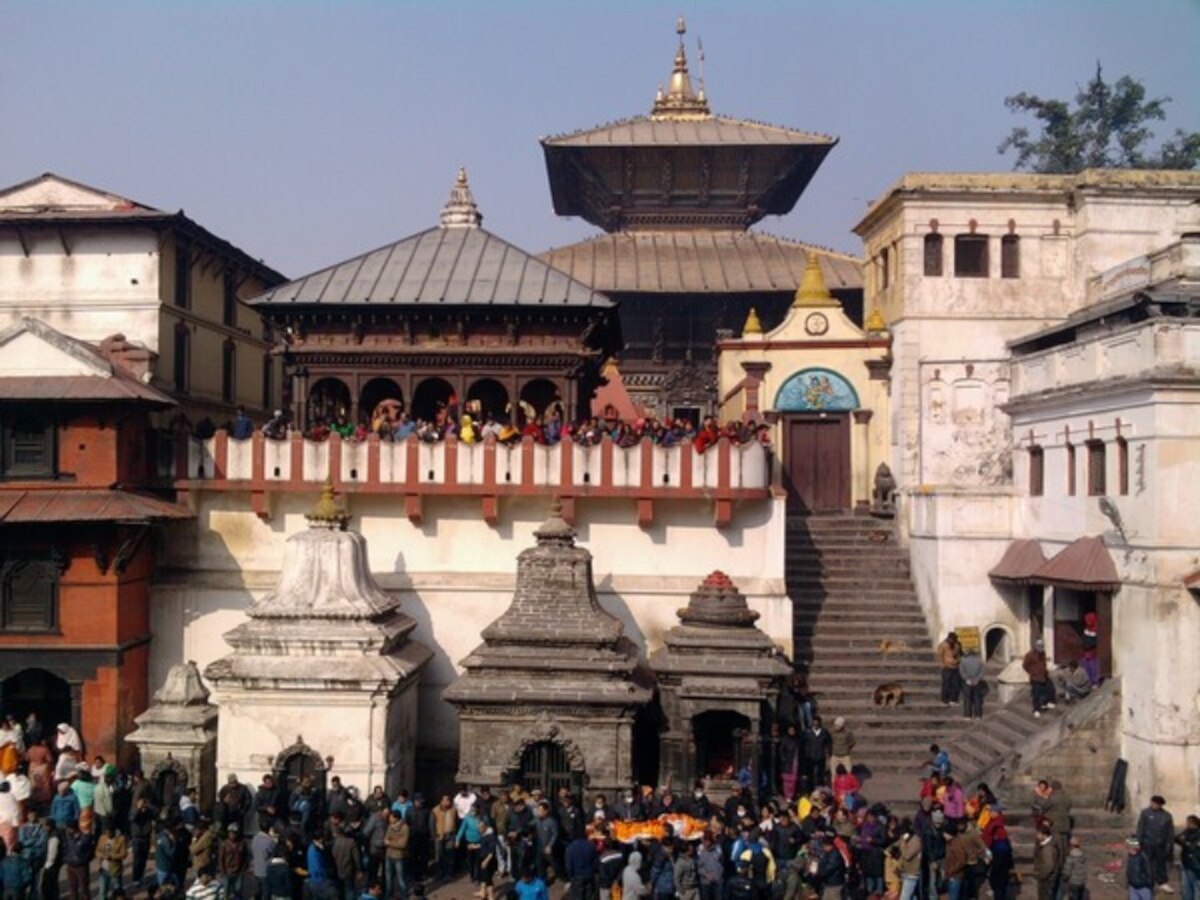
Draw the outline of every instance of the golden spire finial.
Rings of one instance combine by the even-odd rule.
[[[311,527],[338,530],[343,529],[350,518],[348,514],[336,501],[333,483],[331,477],[327,477],[323,485],[319,499],[312,509],[306,515]]]
[[[793,306],[799,307],[812,306],[824,307],[840,305],[827,288],[819,262],[817,253],[809,251],[800,284],[794,296]]]
[[[887,325],[886,321],[878,308],[873,308],[869,314],[864,324],[864,330],[870,333],[881,333],[887,331]]]
[[[698,96],[693,90],[689,73],[684,41],[686,30],[686,22],[681,14],[677,20],[676,29],[679,41],[668,89],[664,95],[660,88],[651,115],[660,118],[705,118],[711,115],[703,91]]]
[[[763,332],[763,327],[755,308],[751,306],[743,327],[742,332],[743,336],[750,335],[761,335]]]

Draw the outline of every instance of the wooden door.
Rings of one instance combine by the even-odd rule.
[[[849,510],[851,503],[850,426],[848,413],[789,416],[787,420],[785,454],[786,466],[784,475],[788,493],[789,509],[794,512],[815,513]]]

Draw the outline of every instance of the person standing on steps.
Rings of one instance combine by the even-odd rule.
[[[1043,709],[1055,709],[1055,691],[1049,675],[1048,664],[1043,641],[1039,639],[1025,656],[1022,665],[1029,678],[1032,704],[1035,717],[1040,717]]]
[[[832,748],[832,739],[829,732],[825,730],[820,716],[813,716],[812,727],[803,734],[803,750],[807,783],[806,792],[810,792],[820,786],[829,784],[827,777],[829,756]]]
[[[829,768],[835,772],[839,765],[844,766],[846,773],[853,774],[853,767],[851,755],[856,742],[856,738],[853,731],[848,728],[844,717],[838,716],[834,721],[831,733],[831,755],[829,761]]]
[[[959,672],[959,666],[962,655],[962,649],[956,633],[952,630],[938,646],[938,654],[941,667],[941,700],[944,705],[948,706],[959,701],[961,692],[961,686]]]
[[[1136,835],[1141,847],[1142,852],[1149,863],[1154,886],[1166,893],[1174,893],[1173,889],[1168,882],[1169,869],[1171,862],[1174,838],[1174,825],[1172,816],[1165,808],[1165,799],[1159,795],[1152,796],[1149,807],[1141,812],[1138,819]]]
[[[984,662],[976,649],[970,649],[962,656],[959,666],[959,674],[962,684],[964,717],[971,719],[982,719],[983,713],[984,696],[986,691],[986,683],[984,679]]]
[[[1050,827],[1046,822],[1041,822],[1037,829],[1034,855],[1033,870],[1038,887],[1038,900],[1055,900],[1062,866],[1062,856],[1060,848]]]

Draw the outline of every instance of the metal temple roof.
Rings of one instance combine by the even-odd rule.
[[[552,307],[612,307],[613,302],[598,291],[479,227],[434,227],[280,286],[249,301],[253,306],[312,305],[506,305]]]

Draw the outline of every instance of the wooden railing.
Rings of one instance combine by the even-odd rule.
[[[351,493],[391,493],[405,496],[405,512],[412,521],[421,521],[425,496],[479,496],[486,521],[497,522],[499,497],[517,495],[554,495],[561,499],[567,521],[573,520],[576,498],[624,498],[636,501],[638,521],[644,528],[653,522],[655,500],[691,500],[713,502],[715,524],[722,527],[731,521],[734,502],[771,497],[770,449],[756,443],[737,445],[723,439],[700,454],[689,444],[666,448],[647,440],[625,449],[606,439],[594,447],[565,442],[545,447],[528,438],[511,445],[488,441],[468,445],[451,438],[431,444],[413,438],[400,442],[381,441],[374,434],[364,441],[345,441],[335,434],[320,443],[292,434],[285,440],[271,440],[258,433],[248,440],[236,441],[222,430],[206,440],[192,438],[179,445],[176,461],[176,488],[181,491],[248,491],[256,514],[269,516],[268,494],[314,490],[329,478],[339,491]]]

